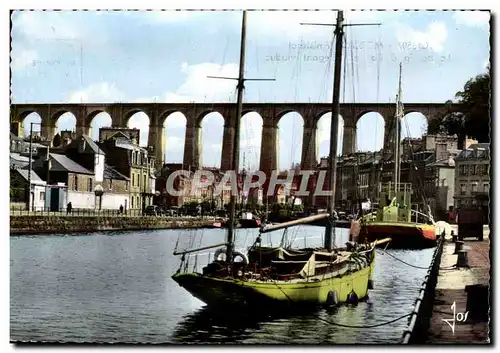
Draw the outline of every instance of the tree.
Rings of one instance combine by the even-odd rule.
[[[428,128],[429,132],[434,134],[441,133],[451,135],[457,135],[459,139],[459,145],[463,142],[466,136],[474,138],[481,142],[490,142],[490,97],[491,93],[490,82],[490,69],[488,68],[487,72],[469,80],[465,85],[463,90],[456,93],[455,97],[461,106],[460,111],[454,109],[451,105],[452,101],[447,101],[448,107],[447,111],[441,117],[430,123]]]

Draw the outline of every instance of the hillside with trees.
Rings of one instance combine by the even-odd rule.
[[[439,118],[429,124],[428,131],[431,134],[441,133],[451,135],[457,134],[459,138],[459,149],[466,136],[477,139],[479,142],[490,143],[490,112],[491,92],[490,69],[488,66],[487,72],[479,75],[469,80],[465,85],[463,90],[456,93],[455,98],[457,103],[463,105],[460,109],[456,111],[452,108],[451,101],[446,101],[449,105],[448,111]]]

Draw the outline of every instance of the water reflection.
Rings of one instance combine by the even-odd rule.
[[[203,246],[223,241],[226,232],[215,230],[198,231],[157,230],[153,231],[103,233],[63,236],[10,237],[10,327],[12,340],[40,340],[70,342],[128,342],[189,344],[193,343],[300,344],[398,343],[408,321],[404,319],[389,325],[366,329],[341,327],[318,319],[346,325],[372,325],[397,318],[411,311],[426,271],[408,267],[377,250],[374,275],[375,288],[369,292],[369,299],[354,306],[342,306],[333,311],[320,308],[315,311],[281,313],[273,316],[218,312],[211,311],[174,282],[171,277],[179,265],[180,259],[172,255],[178,236],[181,249],[187,247],[190,243]],[[405,251],[391,250],[391,254],[417,266],[429,266],[433,248],[420,251]],[[299,227],[288,235],[296,233],[298,245],[303,245],[303,236],[309,236],[307,246],[321,245],[323,229],[317,227]],[[248,246],[256,237],[257,231],[238,230],[237,238],[240,249]],[[269,241],[276,245],[281,240],[282,232],[269,235]],[[346,234],[338,234],[337,245],[346,241]],[[208,262],[208,257],[198,259],[199,269]],[[189,241],[195,235],[196,241]]]

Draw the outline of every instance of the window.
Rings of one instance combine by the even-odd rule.
[[[489,192],[489,183],[484,183],[483,186],[483,191],[485,192]]]
[[[471,186],[471,191],[472,193],[476,193],[478,188],[478,184],[477,183],[473,183]]]
[[[136,174],[132,173],[132,186],[135,186],[135,175]]]
[[[143,185],[145,189],[147,184],[147,179],[146,181],[147,176],[145,174],[143,179],[144,183]]]
[[[39,200],[40,202],[44,202],[45,200],[45,192],[43,191],[39,193],[41,194],[40,195]]]
[[[129,187],[129,181],[126,181],[125,184],[125,191],[128,191]]]
[[[134,198],[132,195],[131,200],[131,208],[134,208]]]
[[[78,191],[78,176],[76,173],[74,176],[74,191]]]
[[[114,179],[110,179],[109,182],[109,190],[112,190],[113,185],[112,180]]]
[[[88,179],[87,184],[87,188],[89,192],[92,192],[93,191],[92,186],[93,186],[92,183],[92,179]]]
[[[460,187],[460,193],[461,195],[465,195],[466,193],[466,184],[461,184]]]

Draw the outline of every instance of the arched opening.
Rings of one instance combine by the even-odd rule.
[[[318,148],[317,159],[319,163],[322,157],[328,157],[330,153],[330,143],[331,121],[331,113],[324,113],[318,121],[317,125],[317,129],[316,140]],[[341,155],[343,151],[344,120],[340,114],[339,116],[338,138],[337,149],[337,155]]]
[[[242,116],[240,128],[240,152],[239,161],[240,169],[244,169],[248,171],[254,171],[258,170],[260,162],[261,145],[261,141],[263,121],[262,117],[257,112],[250,112]]]
[[[72,113],[68,112],[66,112],[59,116],[56,121],[56,133],[63,135],[63,132],[75,132],[76,128],[76,118]]]
[[[41,131],[41,124],[42,120],[39,114],[35,112],[31,112],[33,113],[28,114],[22,121],[23,132],[25,137],[29,138],[31,126],[31,123],[34,123],[32,127],[32,131],[34,132],[34,136],[39,136]]]
[[[385,121],[382,115],[376,112],[369,112],[362,115],[358,120],[356,124],[356,151],[362,152],[373,151],[379,151],[383,148],[385,128]]]
[[[182,113],[178,112],[173,113],[168,115],[163,124],[163,129],[166,143],[165,154],[165,163],[183,163],[183,162],[186,128],[187,119]]]
[[[288,170],[295,167],[296,165],[301,163],[303,139],[303,131],[304,121],[301,115],[295,112],[290,112],[281,117],[278,124],[278,163],[277,163],[279,170]]]
[[[140,130],[139,145],[143,147],[147,147],[148,143],[149,126],[150,122],[149,116],[143,112],[137,112],[130,116],[127,125],[130,128],[135,128]]]
[[[428,124],[426,117],[422,114],[417,112],[412,112],[405,115],[402,120],[401,125],[401,140],[408,137],[413,138],[420,138],[424,135],[427,134]]]
[[[97,114],[96,114],[94,118],[92,120],[90,126],[90,133],[89,133],[91,137],[94,141],[98,141],[99,139],[99,132],[100,128],[107,127],[111,127],[112,125],[112,120],[111,116],[107,113],[105,112],[101,112]]]
[[[203,117],[201,124],[202,133],[201,142],[201,156],[200,165],[203,167],[213,167],[220,168],[221,164],[221,159],[224,124],[224,118],[219,112],[212,112]]]

